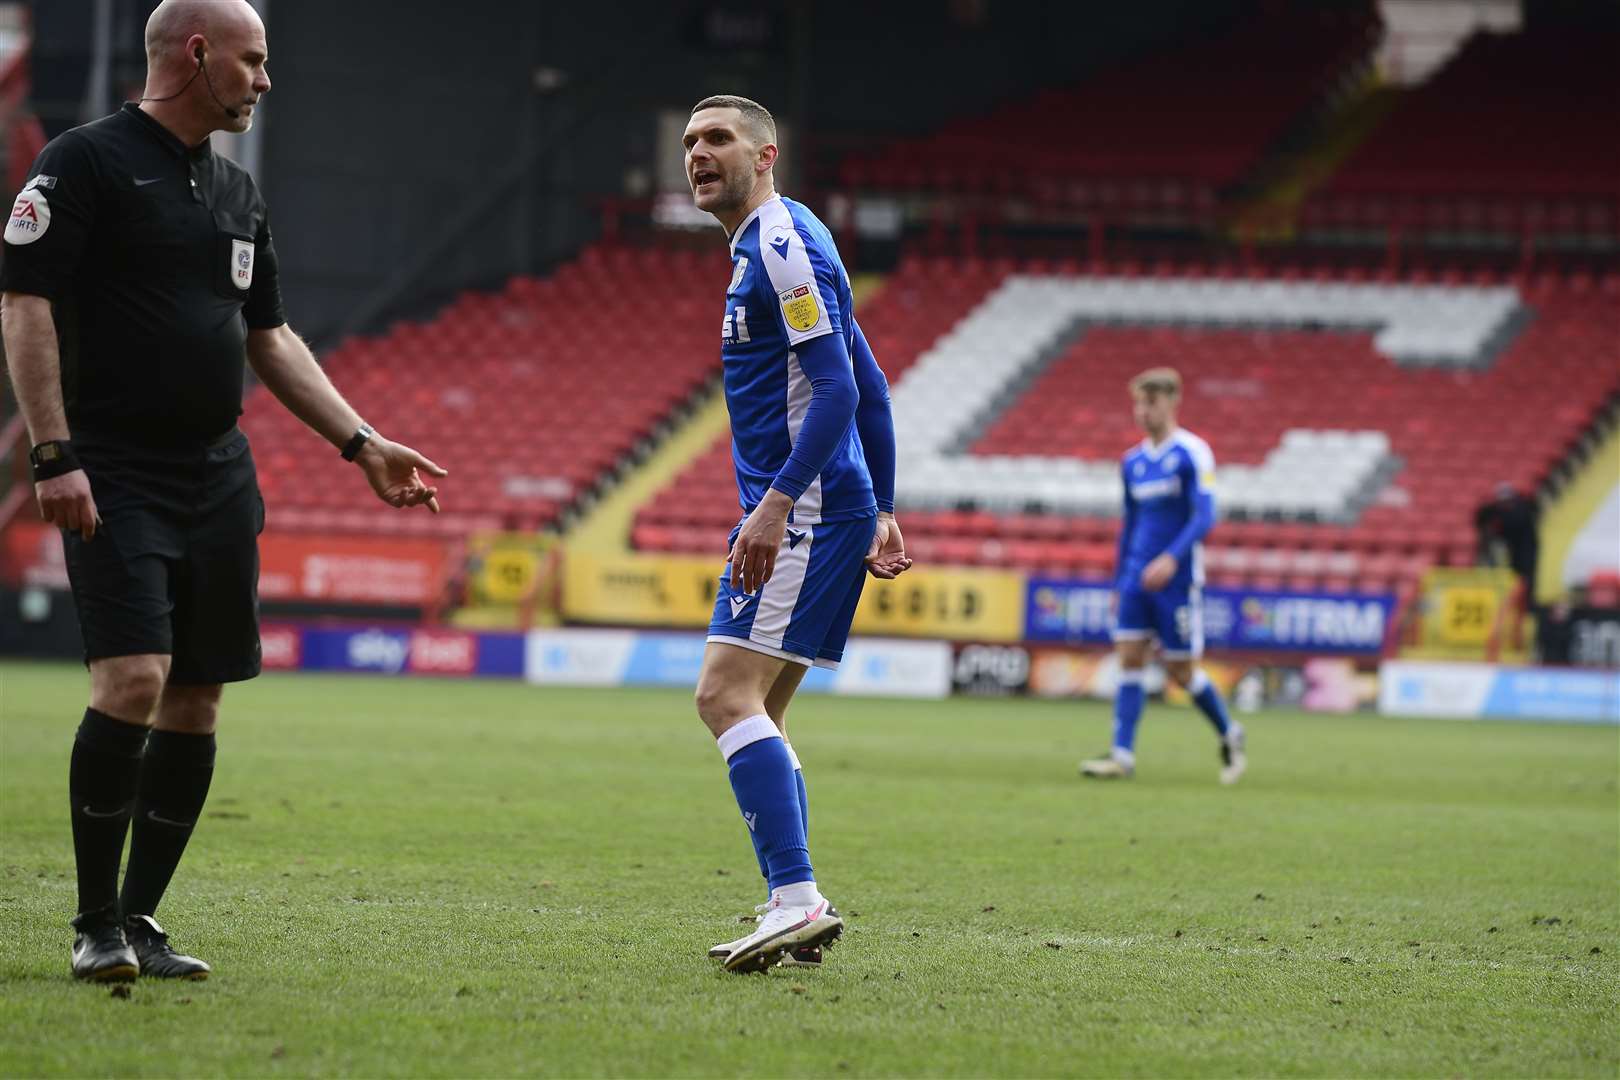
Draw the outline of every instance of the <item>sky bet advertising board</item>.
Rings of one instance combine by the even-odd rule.
[[[1293,651],[1323,654],[1376,655],[1381,651],[1396,602],[1390,594],[1283,592],[1214,588],[1204,590],[1202,606],[1206,648],[1218,650]],[[1111,642],[1113,589],[1107,584],[1052,578],[1034,578],[1029,582],[1026,607],[1026,636],[1029,641],[1104,644]]]

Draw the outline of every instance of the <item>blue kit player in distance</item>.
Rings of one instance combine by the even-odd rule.
[[[1231,719],[1217,689],[1197,664],[1203,653],[1202,592],[1204,573],[1201,541],[1214,523],[1214,457],[1206,441],[1176,425],[1176,411],[1181,395],[1181,376],[1172,368],[1153,368],[1138,375],[1130,384],[1136,421],[1148,438],[1125,454],[1122,461],[1124,501],[1116,574],[1117,597],[1115,639],[1120,666],[1113,747],[1107,755],[1081,762],[1081,775],[1105,780],[1133,776],[1135,735],[1144,704],[1143,673],[1150,638],[1157,638],[1168,677],[1185,688],[1219,734],[1223,784],[1235,783],[1246,769],[1244,728]]]
[[[713,214],[728,233],[733,267],[722,326],[723,376],[743,520],[733,531],[696,691],[696,710],[717,741],[771,895],[754,932],[708,951],[734,973],[762,970],[777,963],[819,964],[822,947],[840,935],[843,922],[818,889],[808,853],[806,793],[797,755],[786,739],[786,710],[808,667],[838,665],[867,572],[890,579],[911,566],[894,513],[895,436],[886,381],[854,317],[849,280],[827,228],[804,206],[776,194],[772,169],[778,154],[774,119],[766,109],[745,97],[717,96],[698,102],[684,133],[685,165],[697,208]]]

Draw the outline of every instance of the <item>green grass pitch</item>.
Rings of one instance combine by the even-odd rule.
[[[1236,789],[1219,788],[1213,738],[1194,712],[1150,706],[1132,784],[1082,783],[1074,762],[1107,744],[1104,706],[1022,701],[883,702],[806,696],[789,719],[807,770],[817,876],[850,925],[824,970],[726,976],[704,955],[764,893],[719,757],[681,691],[554,691],[507,683],[274,675],[228,690],[212,799],[159,918],[177,941],[215,964],[215,978],[201,984],[136,983],[127,996],[70,981],[67,962],[74,894],[65,784],[72,729],[84,704],[85,674],[73,665],[0,664],[0,1075],[885,1076],[1232,1075],[1615,1076],[1620,1064],[1620,833],[1616,731],[1555,725],[1464,724],[1270,713],[1250,718],[1252,772]]]

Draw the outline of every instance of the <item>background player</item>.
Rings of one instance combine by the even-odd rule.
[[[722,328],[722,356],[737,483],[745,518],[733,532],[696,692],[697,709],[729,765],[730,781],[772,896],[755,932],[712,950],[732,972],[762,970],[791,952],[818,963],[819,947],[841,934],[842,922],[819,891],[808,854],[806,794],[797,756],[786,741],[785,710],[810,664],[837,666],[867,572],[889,579],[910,566],[893,512],[895,447],[887,384],[856,322],[848,278],[828,230],[808,209],[776,194],[772,169],[778,153],[774,120],[766,109],[745,97],[715,96],[697,103],[683,137],[687,174],[697,207],[714,215],[729,235],[733,267]]]
[[[1107,755],[1081,763],[1081,775],[1096,778],[1128,778],[1134,774],[1134,742],[1144,700],[1143,671],[1150,636],[1157,638],[1169,677],[1187,690],[1219,734],[1222,760],[1221,783],[1234,783],[1246,769],[1244,728],[1231,720],[1219,692],[1196,663],[1203,650],[1201,596],[1203,573],[1201,541],[1214,523],[1214,457],[1206,441],[1177,426],[1176,413],[1181,391],[1180,375],[1171,368],[1153,368],[1131,381],[1135,420],[1148,437],[1122,457],[1124,508],[1116,575],[1117,600],[1115,637],[1120,665],[1113,747]]]

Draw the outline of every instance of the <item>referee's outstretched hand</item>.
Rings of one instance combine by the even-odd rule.
[[[362,449],[356,459],[379,498],[398,509],[425,504],[432,513],[441,512],[436,498],[437,488],[426,483],[421,477],[424,472],[435,478],[446,476],[447,471],[413,449],[378,436],[373,436]]]
[[[85,541],[91,540],[100,522],[87,474],[81,469],[35,483],[36,497],[43,517],[46,522],[66,530],[80,532]]]

